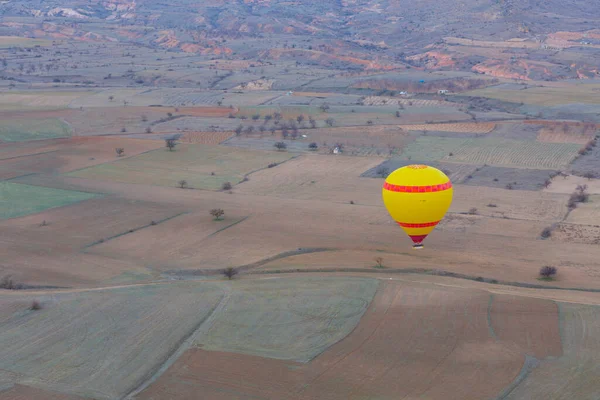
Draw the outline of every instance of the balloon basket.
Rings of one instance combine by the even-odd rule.
[[[423,249],[424,245],[423,247],[423,244],[413,244],[413,250],[418,250]]]

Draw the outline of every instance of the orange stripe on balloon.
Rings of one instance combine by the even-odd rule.
[[[434,221],[436,222],[420,223],[409,223],[397,222],[401,227],[410,228],[423,228],[436,226],[440,221]]]
[[[451,181],[449,181],[443,184],[423,186],[406,186],[396,185],[385,182],[383,188],[387,190],[395,192],[414,193],[422,193],[437,192],[447,190],[453,187]]]

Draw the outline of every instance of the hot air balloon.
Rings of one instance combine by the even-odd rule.
[[[383,200],[388,212],[412,240],[414,244],[412,248],[419,249],[423,247],[422,242],[427,236],[443,218],[451,204],[453,195],[452,182],[441,170],[425,165],[409,165],[393,171],[385,181],[382,192]]]

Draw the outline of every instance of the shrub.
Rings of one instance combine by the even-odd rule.
[[[220,209],[214,209],[210,210],[210,216],[211,214],[214,218],[214,220],[221,220],[224,215],[224,210]]]
[[[227,277],[230,280],[236,275],[239,273],[238,270],[232,267],[227,267],[229,268],[226,268],[222,271],[223,275]]]
[[[470,208],[468,212],[469,215],[477,215],[478,213],[478,212],[477,208],[473,207],[474,208]]]
[[[271,168],[275,167],[279,164],[277,163],[271,163],[266,167]]]
[[[496,208],[497,206],[496,204],[492,203],[491,203],[487,205],[487,207]]]
[[[29,309],[34,311],[41,310],[43,308],[40,302],[36,300],[33,300]]]
[[[274,145],[274,146],[277,150],[282,151],[286,149],[287,148],[287,144],[284,142],[276,142]]]
[[[482,277],[477,277],[475,280],[479,282],[483,282],[484,280],[484,278]]]
[[[153,226],[157,224],[153,219],[150,224],[151,225]]]
[[[315,151],[318,149],[318,144],[315,142],[313,142],[309,144],[308,147],[310,150]]]
[[[124,148],[116,148],[115,151],[118,157],[122,157],[123,156],[125,152]]]
[[[232,184],[229,182],[224,182],[222,185],[222,190],[226,190],[225,191],[233,189],[232,188]]]
[[[186,180],[180,180],[178,183],[179,187],[182,189],[187,188],[187,186],[188,184]]]
[[[542,239],[546,239],[550,237],[551,237],[552,233],[552,229],[551,227],[547,227],[543,229],[540,235]]]
[[[539,273],[542,278],[551,279],[555,276],[557,272],[557,268],[552,266],[545,266],[541,268]]]
[[[383,262],[383,258],[381,257],[376,257],[375,260],[376,263],[375,268],[384,268]]]

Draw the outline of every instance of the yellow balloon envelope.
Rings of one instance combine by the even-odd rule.
[[[414,248],[422,248],[422,242],[427,236],[443,218],[451,204],[453,195],[452,181],[441,171],[433,167],[425,165],[409,165],[393,171],[387,178],[383,187],[383,201],[390,215],[400,226],[414,242]]]

